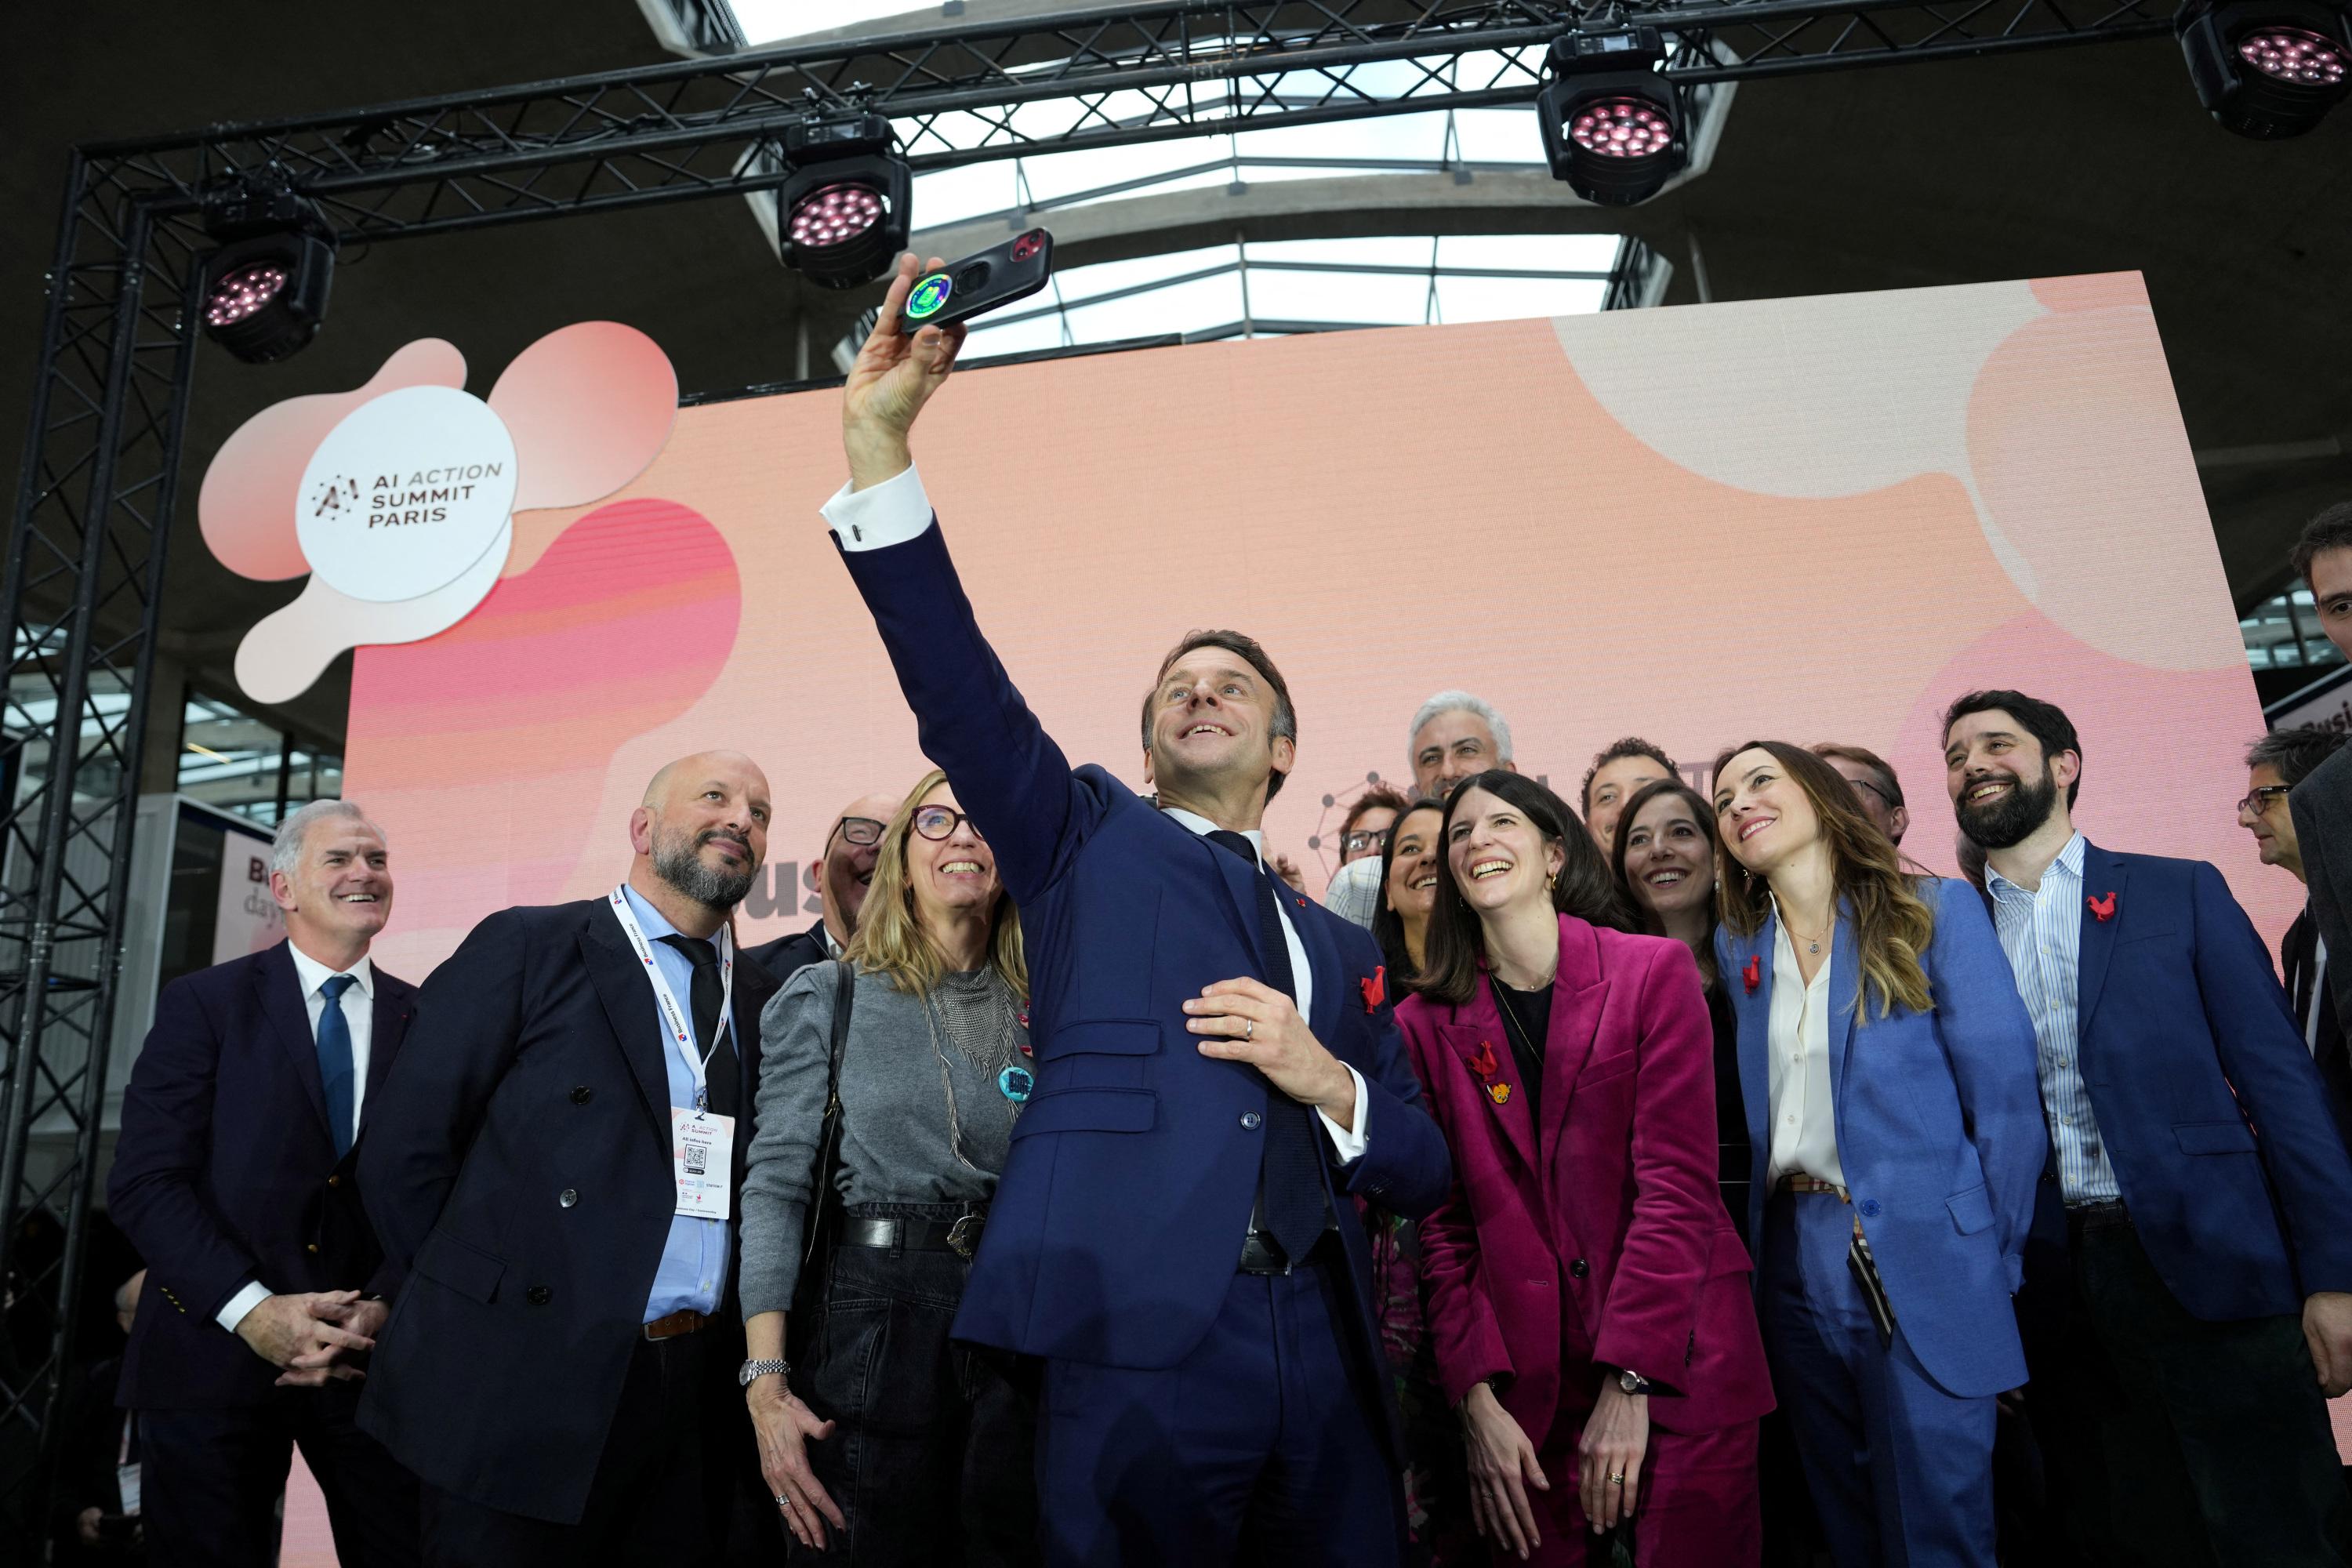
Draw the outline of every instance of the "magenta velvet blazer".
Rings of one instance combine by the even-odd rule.
[[[1485,974],[1472,1000],[1458,1006],[1415,995],[1397,1008],[1408,1051],[1454,1159],[1455,1181],[1446,1200],[1422,1223],[1430,1331],[1444,1396],[1455,1404],[1481,1379],[1505,1373],[1501,1402],[1539,1447],[1562,1411],[1580,1418],[1597,1397],[1600,1366],[1633,1369],[1654,1383],[1650,1418],[1666,1431],[1700,1432],[1758,1417],[1773,1405],[1748,1279],[1751,1262],[1719,1197],[1711,1026],[1696,963],[1680,942],[1606,931],[1563,914],[1537,1126]]]

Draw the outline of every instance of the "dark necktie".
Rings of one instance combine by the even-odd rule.
[[[1269,1084],[1261,1175],[1261,1207],[1264,1225],[1292,1262],[1302,1262],[1324,1229],[1329,1210],[1321,1175],[1321,1158],[1313,1110]],[[1206,835],[1214,844],[1245,860],[1255,869],[1260,942],[1267,984],[1295,1000],[1296,993],[1287,944],[1274,887],[1246,836],[1221,828]]]
[[[709,1045],[718,1032],[722,990],[717,952],[711,942],[674,933],[657,939],[686,956],[693,967],[690,1000],[698,1058],[709,1052],[705,1069],[709,1110],[731,1117],[738,1112],[738,1060],[730,1030],[714,1053]]]
[[[322,982],[320,990],[324,1002],[316,1031],[316,1047],[331,1132],[338,1160],[348,1152],[353,1141],[355,1073],[353,1043],[341,1001],[343,993],[356,983],[354,975],[336,974]]]

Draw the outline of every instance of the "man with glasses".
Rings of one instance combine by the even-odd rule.
[[[820,854],[817,881],[823,914],[808,930],[744,950],[744,956],[781,983],[809,963],[839,957],[854,932],[874,870],[884,827],[901,804],[897,797],[875,792],[852,802],[835,821]]]
[[[1900,844],[1909,823],[1900,783],[1891,766],[1874,752],[1859,746],[1835,742],[1821,742],[1811,749],[1846,779],[1862,811],[1894,844]]]
[[[2237,804],[2238,823],[2254,837],[2262,863],[2282,867],[2303,883],[2306,876],[2289,799],[2289,793],[2346,745],[2346,734],[2312,724],[2272,731],[2253,742],[2247,754],[2250,793]],[[2329,1108],[2348,1147],[2352,1149],[2352,1059],[2347,1059],[2347,1043],[2327,981],[2330,955],[2307,907],[2299,912],[2282,942],[2281,958],[2291,1004],[2327,1091]]]

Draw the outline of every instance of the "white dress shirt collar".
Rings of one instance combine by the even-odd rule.
[[[362,994],[373,1001],[373,972],[370,958],[364,953],[349,969],[339,971],[331,969],[306,953],[289,939],[287,945],[296,968],[301,994],[306,1000],[317,993],[326,981],[338,973],[347,973],[352,976]]]
[[[2082,875],[2082,866],[2087,846],[2085,837],[2077,830],[2042,875],[2046,882],[2051,868],[2062,868],[2074,880],[2079,882]],[[1988,862],[1985,869],[1988,889],[1997,900],[2005,889],[2032,900],[2039,889],[2027,889],[2001,875]]]
[[[1216,824],[1204,817],[1182,808],[1163,805],[1160,808],[1164,815],[1176,821],[1196,835],[1204,836],[1219,830]],[[1241,836],[1248,840],[1261,866],[1265,864],[1262,830],[1244,830]]]

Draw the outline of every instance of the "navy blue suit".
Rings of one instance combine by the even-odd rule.
[[[1753,1152],[1750,1218],[1767,1351],[1822,1524],[1839,1563],[1991,1563],[1994,1395],[2024,1383],[2027,1369],[2012,1306],[2046,1150],[2031,1024],[1978,894],[1965,883],[1939,879],[1920,887],[1935,906],[1934,935],[1921,960],[1934,1004],[1923,1014],[1897,1006],[1882,1018],[1859,987],[1859,963],[1848,910],[1841,910],[1832,942],[1828,1055],[1837,1151],[1852,1206],[1825,1195],[1772,1197],[1766,1184],[1773,1135],[1769,1058],[1776,927],[1771,918],[1751,937],[1718,931],[1717,953],[1738,1022],[1739,1074]],[[1897,1324],[1893,1346],[1882,1351],[1851,1280],[1844,1256],[1857,1217],[1876,1262]]]
[[[2299,1319],[2308,1294],[2352,1289],[2352,1170],[2322,1081],[2260,938],[2215,867],[2202,862],[2113,852],[2084,845],[2075,1034],[2082,1077],[2129,1223],[2063,1215],[2056,1177],[2047,1180],[2028,1296],[2035,1332],[2033,1413],[2058,1506],[2079,1553],[2114,1549],[2149,1563],[2335,1562],[2352,1552],[2352,1518]]]
[[[361,1167],[369,1207],[389,1254],[412,1268],[379,1342],[360,1420],[432,1489],[506,1514],[567,1526],[583,1520],[624,1392],[675,1209],[669,1092],[655,995],[605,900],[509,910],[485,919],[425,983],[404,1058],[375,1104]],[[730,1032],[740,1054],[737,1176],[749,1146],[761,1007],[778,986],[758,965],[737,963]],[[717,1334],[732,1307],[722,1300]]]
[[[146,1414],[150,1475],[144,1500],[151,1537],[171,1534],[183,1504],[197,1544],[164,1540],[155,1550],[175,1561],[267,1562],[274,1501],[288,1472],[291,1443],[299,1442],[331,1505],[340,1555],[355,1563],[383,1559],[386,1531],[414,1549],[414,1483],[352,1425],[352,1384],[280,1390],[277,1372],[215,1316],[248,1281],[279,1294],[352,1289],[385,1297],[398,1289],[403,1269],[380,1246],[359,1201],[354,1168],[414,1010],[415,987],[373,969],[370,1056],[359,1142],[339,1158],[331,1129],[317,1047],[293,959],[283,943],[183,977],[164,988],[124,1096],[121,1131],[109,1183],[110,1213],[143,1258],[149,1271],[122,1363],[119,1402]]]
[[[908,542],[845,554],[919,724],[920,741],[992,847],[1001,879],[1020,910],[1031,975],[1036,1087],[1023,1113],[954,1328],[960,1339],[1050,1359],[1040,1463],[1049,1552],[1063,1559],[1222,1551],[1215,1531],[1186,1546],[1153,1534],[1185,1501],[1138,1495],[1196,1458],[1184,1436],[1157,1426],[1158,1443],[1121,1449],[1114,1421],[1140,1414],[1135,1383],[1103,1369],[1155,1373],[1172,1388],[1182,1367],[1238,1375],[1253,1347],[1219,1342],[1244,1321],[1314,1321],[1326,1309],[1362,1400],[1333,1424],[1380,1434],[1387,1384],[1372,1317],[1366,1239],[1348,1211],[1350,1192],[1417,1217],[1445,1195],[1451,1167],[1442,1136],[1424,1110],[1388,1003],[1368,990],[1381,962],[1368,934],[1284,889],[1281,897],[1312,967],[1311,1032],[1365,1081],[1367,1152],[1348,1168],[1323,1163],[1344,1258],[1328,1274],[1329,1299],[1237,1305],[1236,1265],[1258,1184],[1270,1085],[1244,1064],[1201,1056],[1180,1005],[1213,982],[1269,973],[1259,945],[1259,871],[1172,820],[1097,765],[1074,768],[1024,705],[978,628],[936,524]],[[1388,1520],[1321,1521],[1332,1550]],[[1070,1522],[1086,1512],[1127,1534],[1118,1548]],[[1085,1478],[1056,1471],[1055,1456],[1092,1451]],[[1194,1496],[1188,1505],[1211,1514],[1250,1500]],[[1377,1539],[1358,1560],[1381,1561]],[[1085,1484],[1093,1496],[1052,1495]]]

